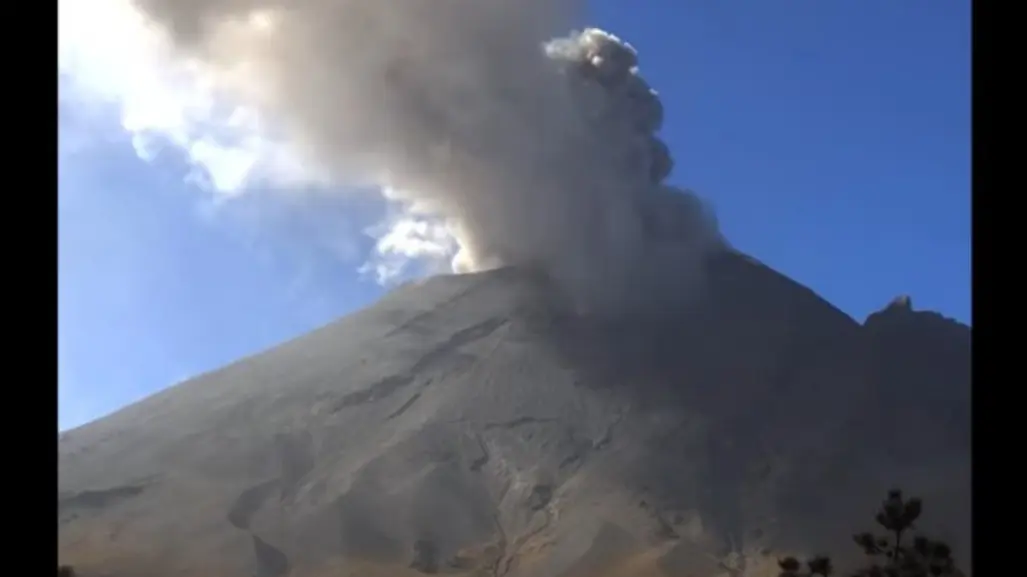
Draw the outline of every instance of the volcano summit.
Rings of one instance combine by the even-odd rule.
[[[136,0],[124,3],[142,35],[178,66],[169,77],[201,76],[202,102],[230,103],[226,122],[211,117],[223,107],[191,107],[171,132],[192,159],[228,134],[263,155],[286,148],[304,160],[287,182],[341,195],[356,189],[381,191],[408,216],[445,228],[454,250],[439,252],[454,273],[402,286],[374,305],[293,341],[174,387],[59,437],[58,554],[84,577],[416,577],[427,573],[469,577],[695,577],[776,575],[779,554],[845,553],[883,493],[896,486],[925,499],[923,529],[952,544],[961,562],[970,562],[970,328],[899,300],[860,324],[809,290],[730,247],[702,199],[668,183],[672,157],[659,136],[664,105],[641,75],[636,51],[611,33],[580,27],[583,3],[578,0]],[[283,163],[253,163],[265,171],[230,180],[274,179]]]
[[[970,328],[899,300],[860,324],[789,279],[742,254],[728,252],[706,259],[708,287],[694,312],[656,322],[599,322],[564,313],[550,283],[516,268],[437,277],[398,288],[373,306],[291,342],[174,387],[59,437],[59,557],[85,575],[328,577],[401,577],[435,573],[471,577],[665,577],[774,574],[777,556],[792,552],[845,554],[883,492],[896,485],[923,497],[928,506],[921,527],[952,543],[961,562],[969,563],[970,475]]]

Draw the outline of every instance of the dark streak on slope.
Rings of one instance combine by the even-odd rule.
[[[272,546],[250,531],[250,524],[253,516],[263,504],[283,484],[277,479],[273,479],[249,488],[239,495],[227,514],[227,520],[234,527],[249,533],[252,541],[254,560],[257,567],[254,575],[258,577],[282,577],[288,574],[290,569],[289,561],[285,553]]]
[[[405,375],[400,375],[386,378],[372,385],[367,389],[350,393],[342,397],[332,408],[331,412],[334,413],[338,412],[345,408],[376,401],[389,396],[401,388],[411,383],[414,377]]]
[[[428,368],[454,352],[458,348],[488,336],[504,325],[507,320],[502,318],[493,318],[461,330],[452,335],[446,342],[423,357],[410,368],[410,373],[416,374]]]
[[[454,334],[444,343],[419,359],[406,373],[386,378],[372,385],[367,389],[350,393],[342,397],[333,407],[331,412],[336,413],[346,408],[380,400],[389,396],[411,383],[422,373],[440,361],[450,357],[460,347],[488,336],[504,325],[507,321],[501,318],[493,318],[461,330]],[[401,407],[400,414],[410,407]]]
[[[429,310],[421,312],[411,317],[394,328],[385,334],[385,338],[387,338],[413,329],[426,320],[437,314],[446,310],[456,303],[460,301],[471,293],[481,289],[490,284],[489,282],[482,282],[473,284],[438,304]],[[492,280],[501,275],[491,275]]]
[[[526,416],[504,422],[488,423],[484,425],[484,430],[505,429],[511,429],[526,425],[551,423],[549,422],[554,422],[558,419],[552,418],[543,418]]]
[[[306,430],[288,433],[278,433],[275,438],[279,460],[281,475],[280,479],[281,491],[280,499],[284,500],[287,495],[293,491],[301,479],[309,473],[315,466],[315,459],[312,434]]]
[[[146,483],[126,485],[97,490],[88,490],[74,493],[58,498],[58,514],[61,515],[68,511],[75,509],[100,509],[115,503],[138,495],[146,489]]]
[[[267,543],[257,536],[253,534],[252,541],[254,549],[254,553],[257,563],[256,577],[282,577],[288,574],[290,570],[290,564],[287,556],[283,552]]]
[[[279,480],[275,479],[251,487],[242,492],[235,500],[226,517],[229,523],[240,530],[248,530],[251,518],[267,499],[280,485]]]
[[[410,407],[412,407],[421,396],[421,392],[418,392],[413,395],[402,405],[396,410],[387,417],[386,416],[386,420],[390,420],[399,416],[406,412]]]
[[[491,456],[485,443],[480,435],[475,435],[475,443],[480,453],[471,460],[470,469],[471,471],[478,472],[488,463],[491,458]]]

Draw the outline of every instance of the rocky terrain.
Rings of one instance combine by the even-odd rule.
[[[690,316],[642,324],[588,322],[561,314],[544,282],[515,269],[437,277],[399,288],[371,307],[291,342],[164,391],[109,416],[59,436],[58,556],[83,576],[413,577],[426,574],[501,577],[687,577],[772,574],[778,554],[826,552],[845,564],[853,532],[868,528],[880,496],[893,485],[925,498],[923,528],[951,542],[964,566],[970,562],[970,328],[899,299],[860,324],[804,287],[743,255],[732,253],[709,261],[710,284],[702,304]]]

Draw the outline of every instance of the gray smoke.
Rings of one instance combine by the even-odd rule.
[[[580,312],[618,312],[645,304],[658,308],[678,301],[698,288],[701,256],[722,243],[712,216],[698,197],[662,183],[673,167],[667,147],[655,136],[663,120],[663,107],[656,94],[638,74],[636,53],[628,44],[596,28],[568,35],[582,8],[573,0],[135,0],[140,11],[168,34],[181,54],[215,70],[218,83],[271,119],[275,130],[340,184],[387,186],[416,210],[447,219],[461,247],[452,266],[460,272],[515,264],[542,270],[570,296]]]

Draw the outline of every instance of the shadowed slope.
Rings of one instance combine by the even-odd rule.
[[[144,566],[148,575],[397,576],[434,572],[468,576],[551,577],[704,576],[769,563],[777,551],[839,550],[883,490],[895,483],[946,507],[928,513],[923,522],[956,545],[960,558],[969,560],[969,374],[958,369],[936,373],[916,359],[968,366],[969,328],[961,325],[882,324],[873,318],[864,327],[790,280],[740,254],[710,262],[711,282],[704,306],[687,318],[642,326],[590,324],[557,313],[545,284],[514,270],[437,278],[402,287],[364,311],[259,355],[169,389],[106,418],[67,433],[59,440],[59,541],[62,561],[84,569],[131,573]],[[903,407],[916,407],[915,432],[899,418]]]

